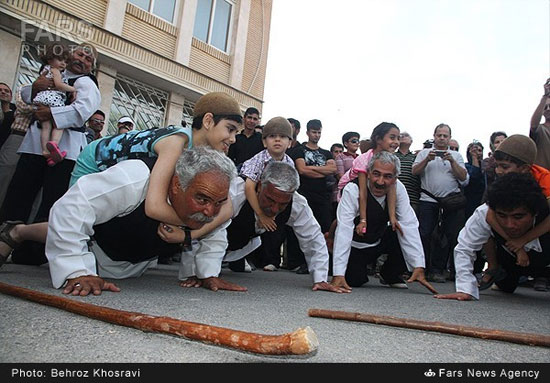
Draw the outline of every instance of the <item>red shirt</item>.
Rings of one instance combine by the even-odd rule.
[[[533,164],[531,167],[531,172],[536,181],[537,181],[542,189],[543,194],[548,198],[550,198],[550,171],[538,165]]]

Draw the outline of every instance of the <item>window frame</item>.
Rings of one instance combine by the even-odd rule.
[[[147,12],[163,21],[176,26],[176,22],[178,14],[179,7],[178,7],[180,0],[175,0],[173,13],[173,17],[172,21],[169,21],[160,16],[159,16],[153,12],[154,6],[156,1],[164,1],[162,0],[148,0],[149,2],[149,9],[145,9],[129,0],[128,2],[134,6],[135,6]]]
[[[210,15],[208,22],[207,42],[195,36],[194,31],[193,32],[193,37],[203,42],[225,54],[229,54],[231,50],[232,46],[231,41],[234,18],[234,14],[236,5],[236,0],[211,0],[212,4]],[[226,49],[224,50],[217,47],[211,43],[212,39],[212,32],[214,25],[214,20],[216,13],[216,6],[218,1],[222,1],[228,3],[231,7],[229,17],[229,21],[227,29],[226,42]],[[196,15],[194,22],[197,22]]]

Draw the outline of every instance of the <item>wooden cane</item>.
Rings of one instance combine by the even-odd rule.
[[[31,301],[65,310],[74,313],[118,325],[135,328],[143,331],[163,333],[231,348],[247,352],[269,355],[306,355],[318,350],[318,340],[316,335],[310,327],[300,328],[293,332],[280,335],[266,335],[241,331],[194,322],[189,322],[167,317],[153,316],[135,312],[130,312],[81,302],[71,299],[60,297],[6,284],[0,282],[0,292]]]
[[[312,317],[318,317],[332,319],[336,319],[365,322],[384,325],[445,333],[463,336],[503,341],[536,346],[550,347],[550,336],[546,335],[530,333],[525,333],[475,327],[471,327],[438,322],[423,321],[389,316],[384,316],[361,313],[315,309],[309,309],[308,315]]]

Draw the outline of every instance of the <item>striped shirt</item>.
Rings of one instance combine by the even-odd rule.
[[[394,154],[399,158],[401,165],[401,170],[400,174],[398,178],[404,185],[407,191],[411,204],[418,204],[419,202],[421,184],[420,181],[420,177],[412,174],[412,166],[416,157],[417,156],[410,151],[406,154],[402,154],[398,149]]]

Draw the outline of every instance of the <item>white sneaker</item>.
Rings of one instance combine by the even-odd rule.
[[[244,272],[250,273],[252,272],[252,268],[249,263],[248,263],[246,259],[245,260]]]
[[[404,289],[408,289],[408,287],[406,283],[393,283],[388,285],[392,288]]]
[[[408,286],[403,280],[388,284],[381,276],[379,280],[381,284],[386,285],[392,288],[403,289],[408,289]]]
[[[264,266],[263,270],[266,271],[277,271],[277,267],[276,266],[272,264],[267,264],[269,265]]]

